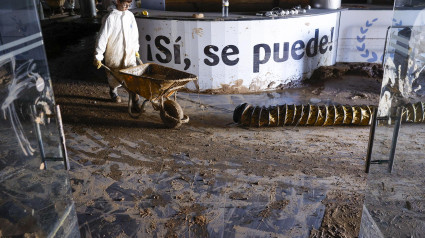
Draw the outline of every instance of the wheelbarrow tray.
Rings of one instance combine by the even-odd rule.
[[[154,63],[147,63],[140,65],[120,70],[119,72],[120,78],[127,89],[145,98],[150,101],[155,101],[163,96],[167,97],[171,96],[174,92],[183,87],[189,82],[197,79],[196,75]]]

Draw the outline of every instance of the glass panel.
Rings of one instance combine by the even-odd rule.
[[[0,237],[14,236],[59,237],[79,237],[78,225],[73,201],[70,192],[70,186],[67,172],[64,168],[64,155],[59,130],[54,98],[43,43],[39,22],[34,1],[30,0],[23,1],[0,1],[0,136]]]
[[[425,146],[425,122],[424,118],[425,94],[425,36],[425,1],[395,1],[393,25],[388,31],[384,64],[384,75],[378,112],[378,121],[373,146],[369,176],[362,219],[361,237],[422,237],[425,232],[425,216],[424,212],[425,204],[425,180],[423,173],[425,166],[424,154]],[[401,121],[398,131],[397,119]]]

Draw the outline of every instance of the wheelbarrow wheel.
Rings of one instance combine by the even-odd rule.
[[[180,105],[175,101],[171,100],[168,100],[163,103],[163,107],[160,112],[160,116],[164,124],[169,128],[177,128],[181,126],[181,124],[187,122],[186,117],[188,117],[183,114],[183,111]]]

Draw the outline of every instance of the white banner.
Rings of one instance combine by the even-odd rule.
[[[188,88],[201,90],[230,88],[234,91],[249,92],[272,89],[289,82],[309,77],[314,70],[320,66],[333,65],[336,60],[336,52],[338,33],[339,12],[326,14],[276,19],[262,20],[214,21],[200,20],[168,20],[149,18],[136,18],[140,34],[140,53],[144,62],[154,62],[166,66],[198,75],[198,82],[187,84]]]

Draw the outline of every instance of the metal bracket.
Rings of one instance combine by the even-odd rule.
[[[370,133],[367,154],[365,168],[365,173],[369,173],[371,164],[388,164],[388,172],[391,173],[393,168],[395,153],[398,136],[401,124],[401,120],[403,108],[398,106],[396,114],[395,123],[393,133],[389,158],[388,160],[371,160],[372,154],[373,144],[375,136],[376,127],[377,125],[377,121],[382,120],[389,120],[390,116],[377,117],[377,108],[374,108],[372,122],[370,130]]]
[[[70,169],[69,160],[67,154],[66,146],[65,142],[65,138],[62,121],[59,105],[56,105],[55,110],[56,108],[56,116],[58,124],[58,127],[60,138],[61,157],[46,157],[43,141],[40,125],[40,124],[34,121],[36,134],[40,150],[40,154],[41,156],[42,162],[44,165],[44,169],[47,169],[47,161],[63,161],[65,169],[68,170]],[[35,105],[31,106],[32,113],[34,117],[35,118],[37,114],[37,110]]]

